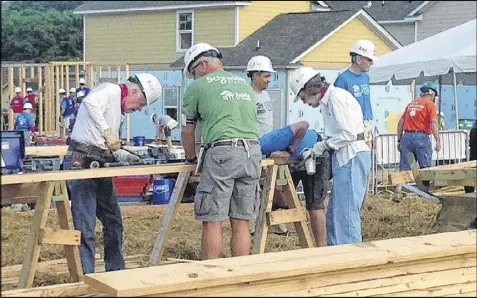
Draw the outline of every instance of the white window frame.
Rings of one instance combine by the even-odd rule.
[[[179,118],[180,116],[179,112],[179,108],[181,96],[181,87],[177,86],[168,86],[163,88],[163,92],[162,96],[163,100],[163,112],[164,116],[166,113],[166,109],[176,109],[176,118]],[[166,105],[166,99],[165,95],[167,90],[176,90],[177,92],[176,105],[172,106],[168,105]],[[180,120],[176,119],[174,120],[178,121]]]
[[[176,12],[176,52],[185,52],[188,50],[186,49],[181,49],[180,46],[181,46],[180,41],[181,41],[180,36],[181,33],[191,33],[191,45],[195,44],[194,43],[194,29],[195,25],[194,18],[194,10],[182,10]],[[180,28],[180,14],[190,13],[192,18],[192,30],[179,30]]]

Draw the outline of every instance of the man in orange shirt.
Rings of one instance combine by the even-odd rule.
[[[407,160],[407,156],[408,152],[413,153],[421,168],[431,167],[432,161],[432,151],[431,142],[429,135],[432,133],[436,141],[435,151],[439,151],[441,147],[438,131],[438,124],[435,101],[438,96],[436,87],[433,82],[427,82],[420,87],[421,97],[415,99],[408,104],[402,116],[399,121],[397,130],[398,140],[398,149],[400,152],[400,171],[406,171],[410,170],[410,166]]]

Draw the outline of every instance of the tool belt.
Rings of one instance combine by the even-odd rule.
[[[82,143],[68,138],[67,140],[68,150],[71,154],[72,158],[71,163],[71,169],[83,169],[88,168],[103,167],[105,163],[117,161],[111,150],[107,150],[93,145],[87,144]]]

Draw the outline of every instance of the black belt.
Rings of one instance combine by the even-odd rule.
[[[236,144],[241,146],[245,145],[243,144],[243,140],[240,139],[236,141],[227,140],[225,141],[217,141],[205,147],[210,148],[221,146],[231,146]],[[255,145],[259,144],[259,141],[257,140],[244,140],[250,144],[248,145]]]
[[[429,134],[427,132],[420,130],[410,131],[412,130],[403,131],[406,133],[422,133]]]

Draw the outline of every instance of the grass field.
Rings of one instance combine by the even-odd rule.
[[[407,196],[398,204],[391,201],[392,194],[384,192],[380,194],[368,196],[362,216],[362,232],[364,241],[368,241],[428,234],[435,232],[435,218],[440,206],[429,201],[416,196]],[[124,226],[124,256],[144,255],[140,262],[145,266],[152,250],[156,234],[159,230],[165,210],[164,206],[140,205],[126,205],[121,207]],[[2,267],[21,264],[22,262],[33,211],[14,212],[8,208],[2,208],[1,247],[1,263]],[[194,219],[192,204],[183,204],[178,213],[165,253],[165,258],[174,258],[198,260],[200,256],[201,223]],[[266,252],[299,249],[299,243],[293,225],[289,224],[290,233],[285,236],[270,234],[267,239]],[[68,274],[36,274],[33,286],[41,286],[68,282]],[[40,261],[45,261],[63,258],[63,247],[55,245],[44,245],[40,254]],[[222,257],[230,257],[230,224],[225,222],[223,228],[224,238],[222,253]],[[97,237],[97,253],[103,253],[102,238],[102,225],[97,221],[96,233]],[[55,211],[51,209],[47,226],[58,228]],[[14,289],[14,284],[4,286],[3,290]]]

